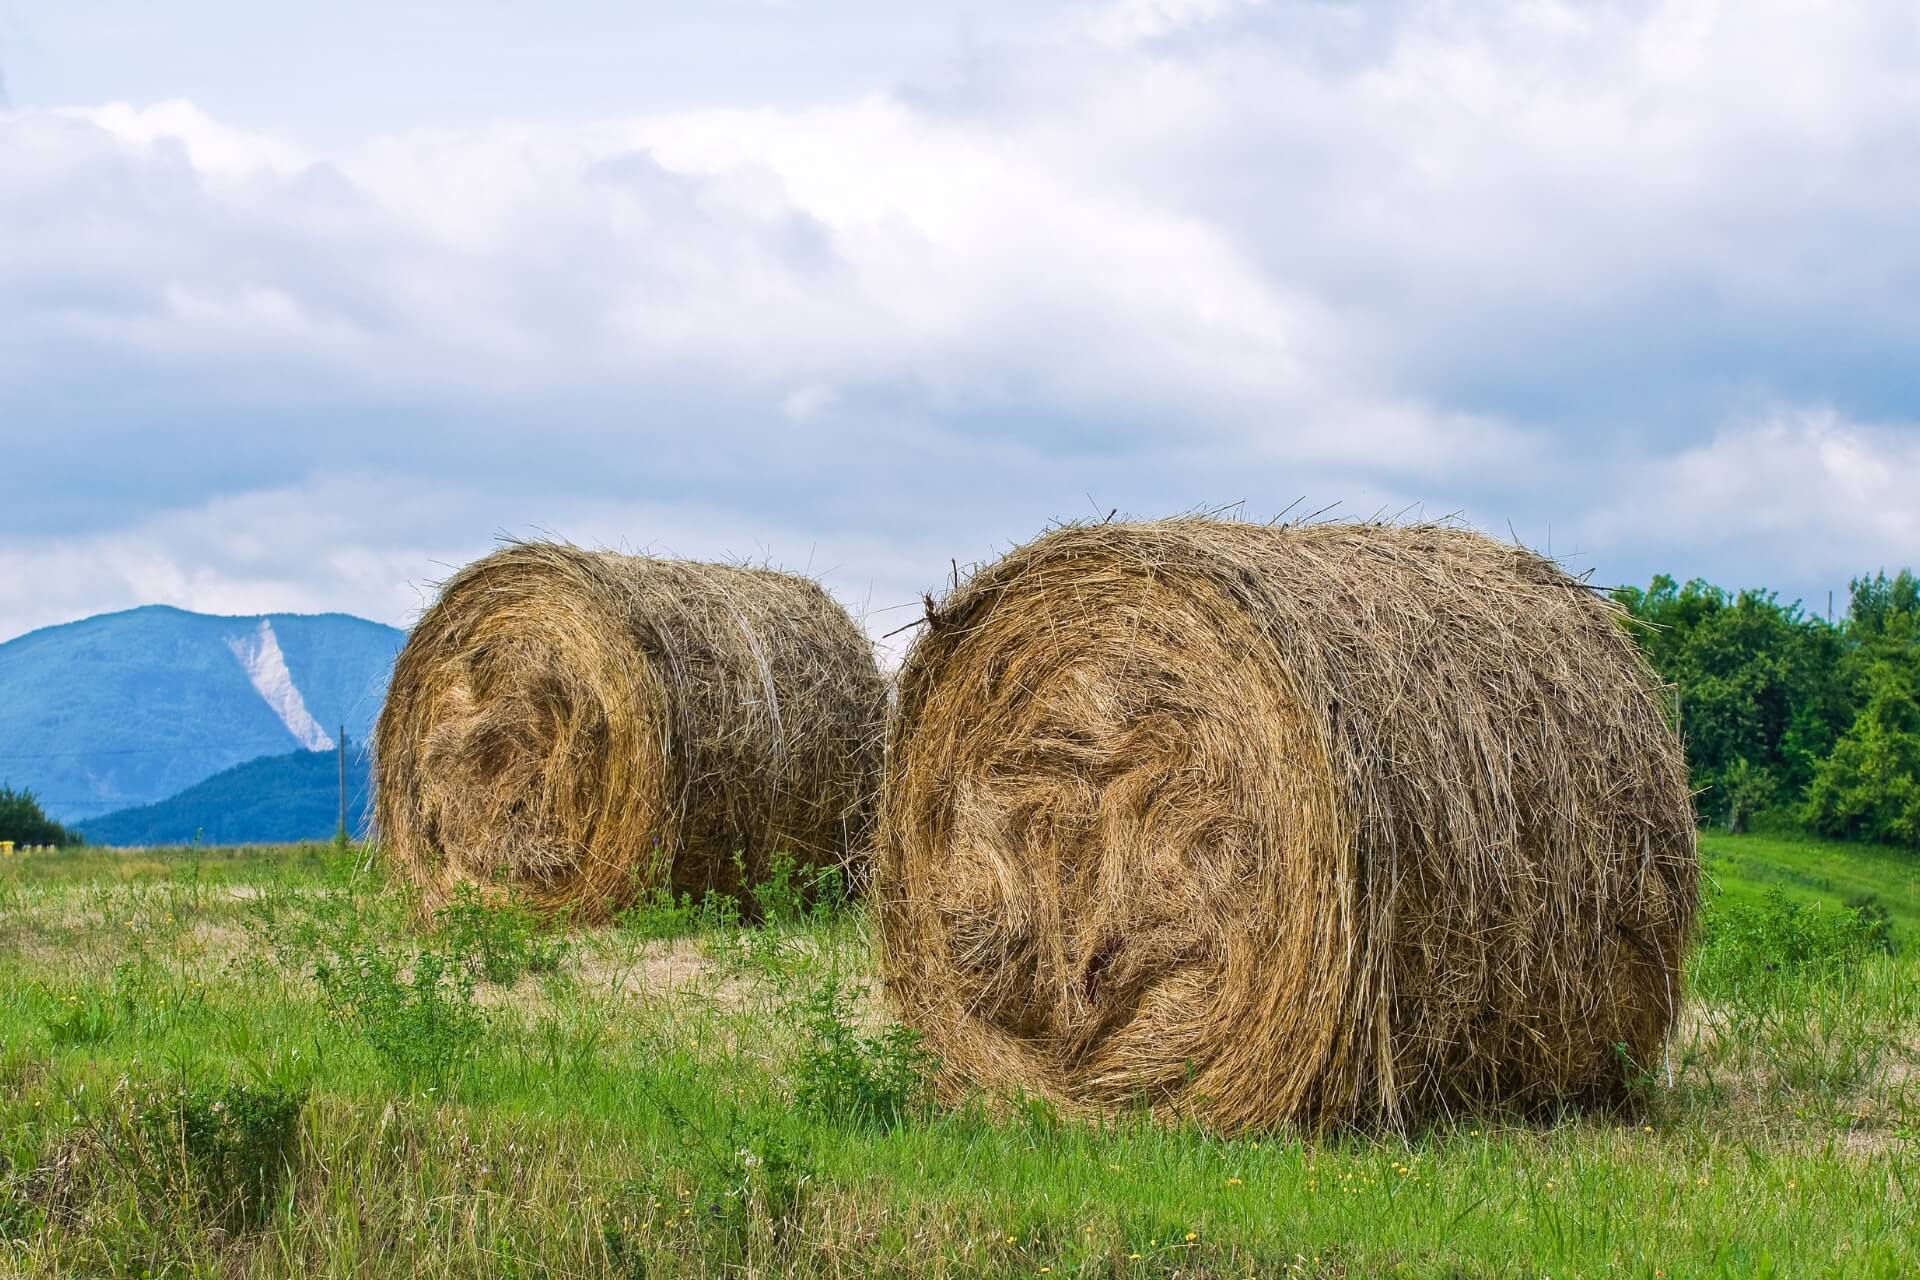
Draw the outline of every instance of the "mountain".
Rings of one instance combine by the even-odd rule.
[[[330,751],[342,724],[352,742],[369,738],[404,631],[344,614],[221,617],[150,605],[38,630],[0,644],[0,783],[32,790],[51,818],[86,829],[90,817],[164,799],[239,763],[298,750]]]
[[[249,761],[208,778],[159,803],[122,810],[82,823],[81,830],[88,843],[107,845],[185,844],[196,840],[214,844],[271,843],[329,839],[338,827],[338,757],[334,751],[301,751]],[[348,830],[357,833],[363,829],[369,793],[369,754],[358,744],[350,744],[347,753]]]

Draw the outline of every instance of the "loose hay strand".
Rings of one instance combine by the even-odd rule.
[[[1679,964],[1697,907],[1697,865],[1684,762],[1651,673],[1609,605],[1546,558],[1448,525],[1264,524],[1186,517],[1058,528],[978,572],[931,609],[900,673],[875,853],[883,968],[892,998],[947,1064],[949,1087],[1015,1088],[1082,1109],[1145,1102],[1229,1132],[1275,1126],[1399,1125],[1458,1108],[1611,1098],[1631,1063],[1652,1064],[1676,1013]]]
[[[376,826],[390,855],[435,905],[463,881],[513,894],[537,907],[584,921],[604,920],[645,891],[734,892],[759,879],[776,851],[804,865],[857,864],[866,854],[886,695],[868,640],[840,606],[813,581],[767,569],[598,552],[549,541],[510,544],[454,574],[417,625],[400,656],[376,733]]]

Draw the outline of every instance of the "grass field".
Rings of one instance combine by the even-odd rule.
[[[1842,843],[1802,836],[1732,835],[1704,834],[1700,844],[1706,878],[1705,891],[1709,899],[1754,903],[1769,890],[1777,887],[1795,899],[1839,905],[1872,894],[1888,909],[1897,929],[1910,939],[1920,939],[1920,854],[1882,846]]]
[[[1920,858],[1802,840],[1707,837],[1714,926],[1695,964],[1696,992],[1669,1062],[1645,1064],[1644,1103],[1634,1115],[1476,1116],[1407,1137],[1227,1140],[1129,1117],[1095,1127],[1014,1098],[936,1108],[922,1094],[917,1053],[869,992],[872,938],[860,908],[814,911],[777,892],[766,904],[778,923],[748,929],[720,910],[657,903],[592,934],[544,936],[517,913],[458,908],[432,933],[409,928],[406,903],[350,850],[77,852],[0,863],[0,1273],[33,1275],[492,1276],[868,1275],[957,1276],[1920,1276]],[[1871,897],[1865,927],[1842,907]]]

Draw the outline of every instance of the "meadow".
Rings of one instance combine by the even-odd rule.
[[[925,1056],[877,998],[868,912],[782,873],[760,891],[758,925],[726,902],[649,901],[603,929],[546,932],[526,913],[461,900],[424,927],[363,847],[60,852],[0,862],[0,1275],[355,1276],[1459,1276],[1920,1276],[1920,859],[1890,851],[1796,838],[1705,836],[1707,931],[1691,962],[1688,1011],[1667,1060],[1635,1065],[1635,1104],[1611,1113],[1464,1116],[1417,1133],[1227,1139],[1130,1115],[1091,1123],[1017,1096],[938,1102],[927,1094]]]

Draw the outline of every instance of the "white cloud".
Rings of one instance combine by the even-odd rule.
[[[343,610],[407,626],[432,597],[437,582],[505,537],[565,536],[584,545],[703,559],[766,562],[818,576],[856,616],[868,619],[878,635],[916,616],[922,565],[945,562],[949,541],[905,532],[818,530],[709,500],[633,500],[522,488],[511,473],[477,484],[387,479],[361,473],[321,475],[302,485],[241,494],[162,513],[112,529],[79,535],[15,536],[0,541],[0,601],[6,601],[6,636],[93,613],[155,603],[224,615]]]
[[[32,484],[14,499],[32,518],[0,529],[0,613],[6,630],[143,598],[237,612],[343,606],[402,621],[433,563],[477,554],[494,532],[538,526],[580,538],[804,561],[817,541],[893,605],[962,561],[1093,503],[1151,513],[1243,498],[1268,511],[1303,493],[1362,513],[1411,501],[1533,536],[1566,529],[1612,578],[1706,566],[1747,581],[1834,580],[1869,563],[1916,560],[1910,353],[1920,342],[1910,282],[1920,274],[1920,95],[1911,12],[1894,5],[1686,0],[1481,7],[1127,0],[1080,10],[1025,43],[982,43],[947,75],[813,107],[660,110],[589,122],[511,120],[321,144],[219,118],[187,102],[0,113],[0,435]]]
[[[38,202],[92,204],[96,222],[140,248],[117,257],[110,305],[49,308],[18,317],[31,339],[91,344],[70,359],[110,357],[117,346],[168,359],[276,360],[366,385],[458,393],[629,385],[657,377],[758,387],[776,404],[793,386],[910,386],[941,403],[993,408],[1018,400],[1053,411],[1179,415],[1186,430],[1236,436],[1247,415],[1343,417],[1345,430],[1311,449],[1359,460],[1375,445],[1414,446],[1402,461],[1442,465],[1473,445],[1440,419],[1418,430],[1418,404],[1325,377],[1340,327],[1323,304],[1268,276],[1212,225],[1118,182],[1064,181],[1042,147],[1029,154],[995,133],[947,124],[889,99],[821,112],[706,112],[574,129],[503,126],[473,134],[412,133],[292,168],[287,149],[253,141],[184,106],[94,112],[123,150],[69,137],[92,163],[49,177]],[[36,223],[7,267],[50,295],[85,271],[91,244]],[[1396,429],[1376,440],[1366,424],[1391,418]]]
[[[1100,42],[1116,45],[1128,45],[1164,37],[1190,27],[1218,19],[1232,10],[1257,6],[1261,0],[1112,0],[1086,14],[1086,29]]]
[[[244,195],[248,182],[258,179],[263,172],[282,177],[294,176],[313,162],[312,154],[284,139],[232,127],[209,116],[188,100],[169,100],[139,110],[127,103],[113,103],[90,109],[60,111],[56,115],[88,121],[135,152],[181,148],[197,174],[207,181],[232,183],[228,195]]]
[[[1920,559],[1920,424],[1892,427],[1853,423],[1826,408],[1781,407],[1754,421],[1726,426],[1705,443],[1660,459],[1584,522],[1586,536],[1605,546],[1686,547],[1695,560],[1752,566],[1761,576],[1728,585],[1751,586],[1816,579],[1842,565],[1848,572],[1900,567]]]

